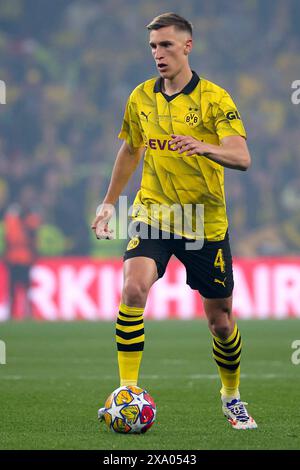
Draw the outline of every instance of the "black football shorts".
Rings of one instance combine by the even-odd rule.
[[[186,269],[187,278],[186,281],[191,288],[199,291],[204,298],[225,298],[231,296],[234,285],[232,267],[232,259],[228,231],[222,241],[204,241],[202,248],[195,250],[186,249],[186,243],[192,243],[187,238],[177,238],[171,233],[169,239],[163,239],[163,231],[157,230],[155,239],[150,237],[150,226],[141,222],[136,222],[140,225],[137,231],[140,232],[141,224],[144,225],[144,230],[148,231],[148,238],[137,236],[131,238],[127,246],[124,256],[124,261],[131,258],[138,257],[147,257],[152,259],[156,262],[159,279],[164,275],[167,265],[172,255],[174,255],[182,262]]]

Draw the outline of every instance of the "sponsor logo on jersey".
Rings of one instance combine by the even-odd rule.
[[[148,141],[148,147],[154,150],[164,150],[166,149],[170,151],[175,151],[172,147],[170,143],[171,139],[170,140],[166,139],[150,138]]]
[[[226,118],[229,120],[239,119],[240,120],[241,118],[237,110],[235,111],[230,111],[226,113]]]

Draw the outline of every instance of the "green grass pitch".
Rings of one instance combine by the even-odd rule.
[[[211,340],[205,321],[146,321],[146,343],[139,384],[150,392],[157,404],[157,419],[152,429],[144,435],[118,435],[108,431],[103,423],[97,423],[97,411],[111,391],[118,387],[118,375],[114,337],[114,325],[110,323],[44,323],[40,322],[8,323],[0,325],[0,339],[6,342],[7,365],[0,365],[0,385],[1,395],[0,418],[0,449],[80,449],[131,450],[266,449],[300,449],[300,412],[299,401],[300,379],[300,365],[293,365],[291,361],[293,340],[300,339],[299,320],[238,321],[243,340],[241,398],[249,403],[249,410],[258,423],[258,430],[240,431],[231,429],[221,412],[219,392],[220,385],[211,351]]]

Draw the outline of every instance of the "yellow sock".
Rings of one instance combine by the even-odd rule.
[[[144,335],[143,308],[131,307],[121,303],[116,326],[116,338],[118,353],[118,360],[120,380],[120,386],[131,385],[137,385],[139,370],[144,347]]]
[[[232,334],[225,341],[213,335],[213,356],[217,364],[222,384],[221,393],[222,397],[228,397],[239,398],[240,366],[240,362],[242,343],[240,334],[236,323]]]

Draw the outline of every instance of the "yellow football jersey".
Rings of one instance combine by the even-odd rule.
[[[195,155],[189,156],[175,152],[170,144],[171,134],[190,135],[197,139],[210,144],[220,145],[220,140],[227,136],[238,135],[246,137],[246,133],[238,111],[228,92],[217,85],[199,76],[193,71],[193,77],[181,92],[171,96],[165,95],[162,90],[163,78],[153,78],[139,85],[131,94],[127,103],[121,131],[119,137],[135,148],[146,147],[141,185],[134,202],[133,219],[157,226],[163,230],[171,231],[190,238],[202,238],[197,231],[195,208],[198,204],[204,206],[204,237],[208,240],[223,240],[228,226],[224,188],[224,167],[203,156]],[[181,220],[180,211],[174,210],[170,217],[169,207],[186,208],[191,215],[192,230],[186,228],[184,223],[180,224]]]

